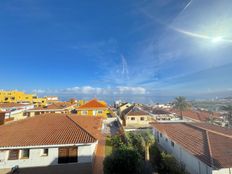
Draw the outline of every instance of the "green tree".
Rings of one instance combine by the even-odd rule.
[[[141,173],[141,158],[138,152],[134,149],[130,147],[122,147],[113,151],[112,155],[109,156],[105,158],[103,163],[104,167],[104,174],[137,174]]]
[[[184,165],[179,163],[178,162],[173,156],[167,153],[163,152],[161,154],[163,163],[164,165],[164,169],[161,169],[163,170],[159,173],[163,173],[167,174],[165,173],[180,174],[184,174],[186,173]]]
[[[174,103],[174,108],[178,109],[180,111],[181,119],[183,119],[183,111],[185,110],[190,106],[186,100],[186,98],[182,96],[178,96],[180,97],[176,97]]]
[[[127,135],[128,145],[132,147],[139,152],[142,158],[145,159],[145,157],[144,152],[145,154],[144,145],[144,141],[142,136],[141,133],[137,132],[128,132]]]
[[[111,143],[113,147],[113,149],[115,149],[126,146],[126,145],[122,140],[121,136],[117,135],[113,136],[111,139]]]
[[[145,160],[148,161],[150,160],[150,154],[149,150],[151,146],[154,142],[155,141],[154,138],[153,134],[151,132],[147,131],[143,132],[142,131],[143,145],[144,143],[145,153]]]
[[[232,105],[228,105],[226,106],[222,106],[221,108],[222,110],[227,112],[227,118],[226,118],[228,122],[228,127],[230,127],[231,129],[232,125]]]
[[[161,154],[160,150],[158,148],[156,143],[155,143],[150,147],[151,163],[153,167],[156,172],[162,173],[162,172],[164,168],[163,160]]]

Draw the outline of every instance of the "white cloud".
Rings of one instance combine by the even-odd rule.
[[[119,94],[135,94],[142,95],[147,93],[146,89],[141,87],[130,87],[124,86],[120,86],[116,88]]]
[[[81,87],[77,86],[75,87],[74,87],[63,89],[54,90],[48,89],[49,90],[37,89],[33,90],[34,93],[43,94],[60,94],[58,95],[67,94],[74,94],[91,95],[144,95],[148,93],[148,92],[145,88],[141,87],[136,87],[122,86],[118,86],[114,88],[111,87],[103,88],[89,86],[85,86]]]

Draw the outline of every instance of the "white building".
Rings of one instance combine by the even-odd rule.
[[[232,174],[232,130],[225,129],[217,126],[209,125],[205,123],[153,123],[153,133],[155,136],[158,143],[162,148],[164,150],[171,154],[175,157],[177,161],[184,165],[187,171],[192,174]]]
[[[27,118],[28,117],[24,115],[24,112],[27,110],[35,108],[33,104],[29,104],[13,103],[0,103],[0,110],[5,112],[5,119],[6,123],[8,121],[15,121]]]
[[[13,167],[18,166],[21,173],[69,173],[74,170],[78,171],[79,169],[83,173],[92,173],[92,162],[94,157],[96,146],[98,142],[97,138],[101,128],[101,122],[100,118],[76,116],[69,116],[62,114],[44,114],[44,115],[33,117],[6,125],[0,126],[0,173],[8,173]],[[83,167],[85,165],[85,169],[81,170]]]

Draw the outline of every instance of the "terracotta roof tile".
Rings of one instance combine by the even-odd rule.
[[[209,117],[210,117],[210,113],[205,111],[199,111],[189,110],[185,110],[187,111],[183,111],[183,116],[199,122],[204,122],[208,121]],[[180,115],[180,111],[176,110],[177,109],[173,109],[169,111],[172,112],[173,112],[179,115]],[[221,116],[217,113],[213,113],[212,117],[214,118],[218,118]]]
[[[37,107],[29,110],[51,110],[54,109],[52,110],[59,109],[64,109],[73,105],[73,106],[76,105],[69,102],[57,102],[55,103],[54,103],[50,105],[43,107]]]
[[[98,116],[82,116],[74,114],[71,114],[69,115],[71,119],[87,131],[97,139],[99,139],[99,136],[101,136],[101,131],[103,118]]]
[[[107,108],[107,106],[100,102],[96,99],[93,99],[84,104],[78,107],[77,110],[79,109],[79,110],[83,109],[94,108]]]
[[[7,108],[18,107],[22,107],[27,106],[32,104],[28,104],[14,103],[0,103],[0,108]]]
[[[180,145],[188,151],[193,155],[208,165],[217,168],[223,168],[232,167],[232,130],[222,128],[218,126],[210,125],[203,123],[153,123],[154,127],[168,136],[171,140]],[[211,164],[211,158],[214,161]]]
[[[44,114],[34,117],[4,125],[0,127],[0,147],[24,146],[34,146],[45,145],[66,144],[89,143],[93,143],[97,139],[76,122],[74,121],[68,116],[64,114]]]

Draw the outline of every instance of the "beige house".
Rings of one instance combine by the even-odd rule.
[[[153,121],[152,115],[151,117],[148,113],[147,113],[141,110],[137,107],[133,107],[125,116],[126,127],[129,128],[137,128],[146,127],[150,127],[149,123]]]
[[[50,105],[42,107],[38,107],[31,109],[27,110],[25,113],[25,115],[29,117],[43,114],[48,113],[60,113],[62,114],[67,113],[71,113],[71,111],[75,109],[76,104],[74,104],[70,102],[56,102],[58,103],[54,103]]]

